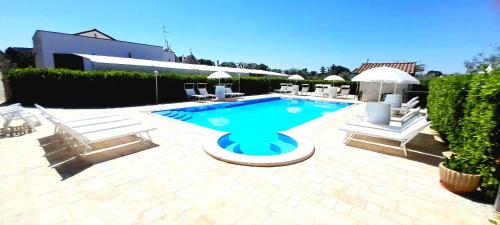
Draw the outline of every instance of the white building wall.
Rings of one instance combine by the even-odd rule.
[[[131,58],[154,60],[165,61],[165,55],[162,47],[158,46],[140,44],[120,41],[116,41],[96,38],[86,37],[76,35],[41,31],[37,31],[34,36],[33,40],[36,64],[37,68],[54,68],[54,53],[81,53],[85,54],[123,57],[128,58],[130,52]],[[172,61],[176,61],[174,57]]]
[[[374,82],[361,82],[359,90],[362,94],[361,101],[378,101],[379,92],[380,88],[380,83]],[[393,84],[386,83],[382,83],[382,94],[387,93],[393,93],[395,85]],[[396,94],[400,94],[403,95],[406,90],[408,89],[408,85],[406,84],[398,84],[396,90]]]

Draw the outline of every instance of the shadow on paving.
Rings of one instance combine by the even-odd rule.
[[[420,133],[406,145],[408,154],[407,159],[420,162],[437,167],[439,163],[445,159],[441,152],[448,151],[447,145],[441,141],[436,140],[435,136],[430,134]],[[390,140],[359,135],[355,135],[348,145],[354,147],[362,149],[405,158],[403,151],[400,147],[400,142]]]
[[[91,145],[94,149],[92,152],[85,156],[83,154],[84,148],[76,145],[73,139],[63,139],[58,135],[52,135],[38,140],[45,153],[46,158],[50,164],[59,174],[63,180],[64,180],[73,176],[96,164],[146,150],[152,148],[157,147],[158,145],[135,136],[128,136],[123,138],[96,143]]]
[[[9,127],[5,130],[4,128],[0,128],[0,139],[4,138],[13,137],[17,137],[25,135],[33,132],[33,131],[28,125],[24,124],[25,125],[15,126],[11,126]]]
[[[407,145],[408,154],[407,159],[423,163],[437,167],[440,162],[443,162],[445,158],[442,153],[445,151],[449,151],[448,147],[443,141],[439,140],[433,135],[424,133],[420,133],[411,141]],[[377,138],[359,135],[355,135],[347,145],[361,149],[404,158],[405,157],[403,152],[399,146],[400,142]],[[493,203],[492,199],[485,197],[483,193],[477,191],[472,193],[461,195],[455,194],[461,197],[476,202],[486,204],[491,204]]]

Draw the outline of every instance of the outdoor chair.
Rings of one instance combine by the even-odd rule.
[[[367,136],[392,140],[399,141],[400,143],[400,147],[404,153],[405,157],[407,157],[407,153],[406,144],[412,140],[416,136],[430,124],[425,117],[421,116],[417,116],[407,121],[404,125],[400,127],[396,126],[375,124],[366,122],[356,121],[351,121],[340,128],[340,130],[347,132],[344,141],[345,145],[357,134]]]
[[[4,125],[3,123],[4,132],[6,132],[12,122],[16,120],[23,120],[26,125],[33,131],[35,131],[35,126],[37,126],[41,125],[41,123],[39,119],[34,115],[28,111],[27,111],[18,103],[17,103],[5,107],[1,109],[0,110],[0,116],[4,118]]]

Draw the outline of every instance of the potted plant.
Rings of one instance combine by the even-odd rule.
[[[468,193],[476,191],[479,185],[480,180],[480,176],[477,172],[477,166],[472,162],[473,160],[454,154],[439,164],[440,181],[447,189],[455,193]]]

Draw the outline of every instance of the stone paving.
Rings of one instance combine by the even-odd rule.
[[[341,142],[345,134],[337,129],[360,110],[360,104],[337,112],[334,118],[321,118],[291,130],[309,137],[316,147],[316,153],[307,160],[290,166],[260,168],[235,165],[216,160],[204,153],[199,142],[212,130],[187,123],[153,115],[146,111],[207,103],[188,102],[150,106],[107,109],[49,109],[57,115],[74,115],[105,112],[114,112],[138,119],[158,129],[152,132],[153,143],[138,143],[113,150],[96,153],[86,157],[78,156],[78,149],[64,149],[65,144],[57,141],[53,135],[53,125],[42,118],[43,125],[38,127],[36,132],[0,139],[0,224],[239,224],[429,224],[489,224],[487,220],[493,214],[491,205],[480,204],[449,192],[440,186],[437,164],[444,145],[434,139],[430,130],[426,130],[407,146],[410,150],[408,159],[402,157],[402,152],[391,147],[396,143],[384,142],[382,147],[367,144],[371,139],[362,137],[346,146]],[[118,143],[102,143],[100,147],[107,147]],[[36,110],[28,109],[38,115]]]

